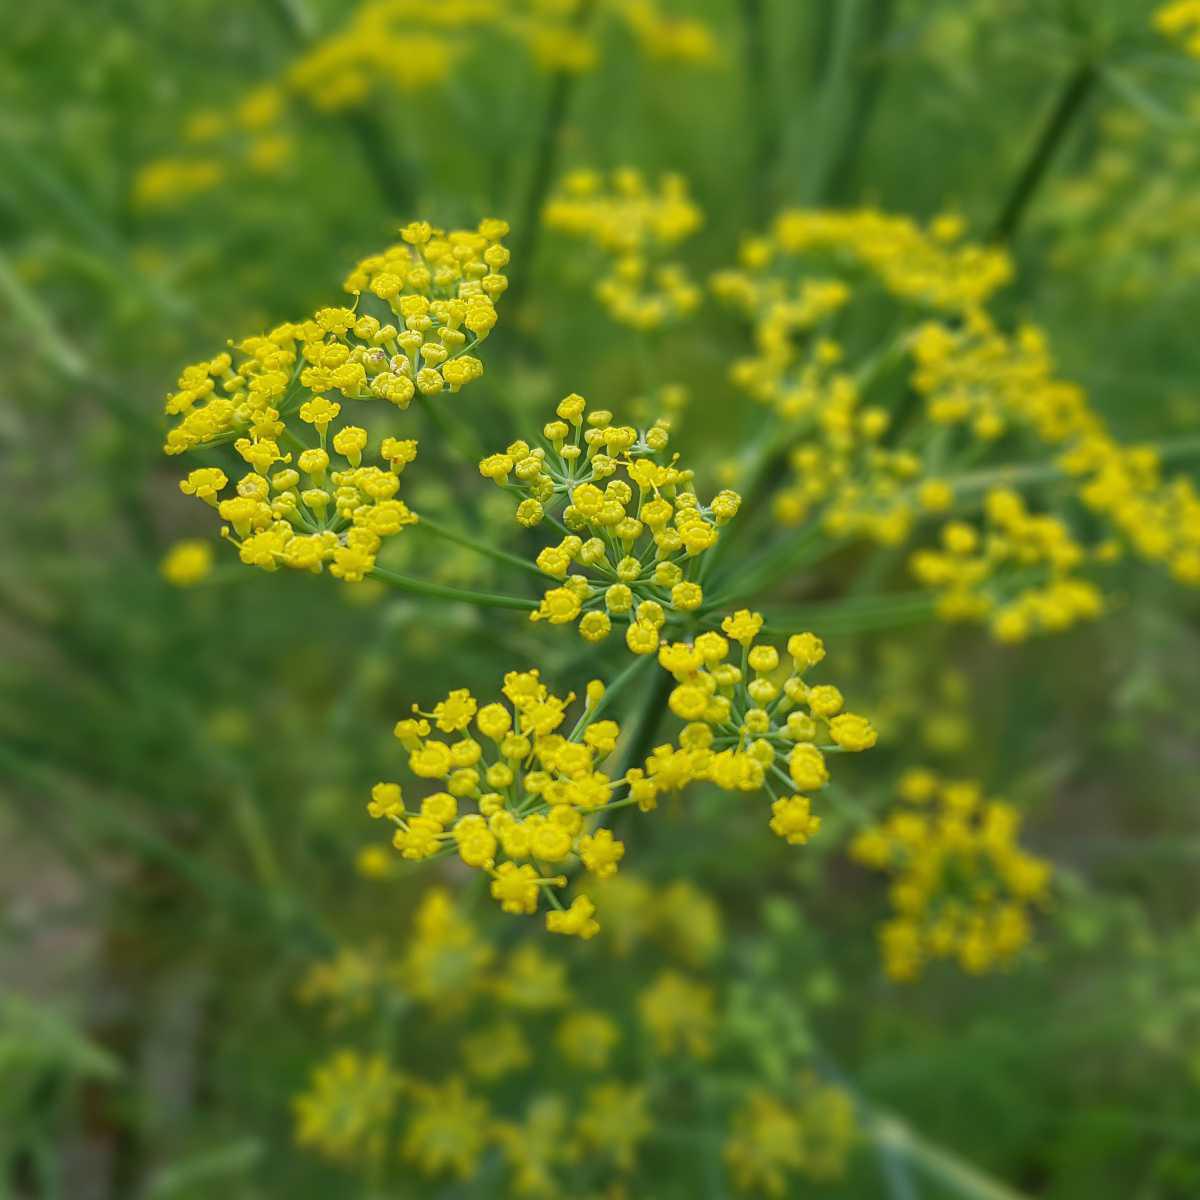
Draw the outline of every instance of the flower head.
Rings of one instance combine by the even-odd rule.
[[[609,411],[588,411],[584,398],[573,394],[562,400],[537,445],[521,440],[479,462],[480,473],[521,496],[516,517],[523,526],[539,527],[547,516],[568,532],[559,541],[546,544],[536,557],[536,567],[556,583],[547,589],[531,619],[555,624],[576,624],[587,641],[603,641],[616,623],[625,625],[626,646],[636,654],[652,654],[660,643],[660,630],[672,619],[686,619],[703,604],[703,588],[696,577],[725,526],[737,513],[741,499],[733,491],[722,491],[706,506],[693,489],[692,472],[665,455],[670,433],[663,420],[644,430],[615,424]]]
[[[902,805],[884,821],[861,832],[851,844],[850,855],[864,866],[885,872],[893,879],[890,895],[895,915],[879,929],[886,972],[897,981],[917,979],[929,961],[952,958],[968,973],[979,974],[1008,964],[1031,938],[1030,906],[1046,898],[1051,874],[1050,864],[1022,849],[1017,842],[1021,821],[1017,810],[1002,800],[986,800],[979,785],[971,781],[944,781],[930,771],[909,772],[901,781]]]

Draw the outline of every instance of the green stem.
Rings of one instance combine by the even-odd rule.
[[[1097,65],[1089,59],[1078,64],[1064,82],[1056,102],[1047,117],[1033,148],[992,228],[990,240],[999,243],[1009,242],[1016,236],[1028,208],[1076,117],[1080,114],[1098,79]]]
[[[813,166],[805,188],[810,204],[816,205],[825,192],[825,181],[840,151],[841,140],[845,135],[851,92],[851,63],[855,29],[858,25],[858,15],[863,0],[840,0],[827,6],[832,9],[828,62],[827,68],[822,78],[822,89],[816,108],[815,128],[822,132],[818,152],[811,157]]]
[[[749,218],[751,226],[760,227],[768,216],[773,205],[775,164],[778,152],[778,130],[770,96],[770,79],[768,43],[763,0],[741,0],[740,6],[743,36],[745,119],[750,141],[750,159],[747,173]]]
[[[292,37],[296,37],[306,42],[310,41],[316,33],[316,29],[311,12],[302,0],[268,0],[268,5],[285,33]]]
[[[617,677],[606,689],[603,696],[595,708],[583,714],[569,736],[568,741],[577,741],[587,727],[599,719],[636,678],[646,669],[647,665],[655,662],[655,655],[637,656]]]
[[[411,216],[416,202],[415,171],[411,163],[398,154],[385,126],[376,113],[365,108],[341,115],[340,120],[354,140],[383,200],[399,218]],[[301,49],[306,49],[314,43],[317,32],[310,12],[301,0],[267,0],[268,7],[287,36]]]
[[[667,707],[667,700],[676,682],[671,674],[662,670],[647,694],[615,778],[624,778],[632,767],[640,765],[651,749]],[[646,656],[651,661],[656,661],[655,656]]]
[[[989,490],[994,487],[1013,487],[1037,483],[1047,483],[1068,479],[1068,473],[1056,462],[1023,465],[1008,465],[972,472],[949,478],[948,482],[958,496],[968,496]],[[1148,444],[1162,462],[1200,455],[1200,437],[1190,436]]]
[[[531,561],[496,547],[469,537],[437,522],[420,513],[417,529],[425,529],[436,536],[474,551],[479,554],[505,564],[517,567],[534,574],[541,579],[550,580],[554,578],[542,571]]]
[[[832,552],[838,546],[825,538],[819,522],[814,521],[802,532],[775,545],[738,571],[734,587],[705,602],[704,611],[709,612],[726,608],[739,599],[752,596],[772,586],[793,572],[813,564]]]
[[[883,49],[893,23],[895,12],[895,0],[868,0],[871,9],[863,23],[872,44],[862,46],[859,83],[852,101],[844,133],[839,139],[819,198],[823,204],[844,204],[849,200],[863,148],[867,142],[887,73],[888,59]]]
[[[923,1140],[908,1125],[896,1118],[876,1110],[867,1128],[868,1135],[877,1146],[896,1153],[955,1191],[958,1195],[975,1200],[1030,1200],[1027,1196],[990,1177],[952,1152]]]
[[[442,441],[442,447],[451,446],[463,461],[474,466],[484,457],[484,449],[470,426],[461,420],[451,421],[441,409],[434,399],[418,393],[418,406],[438,432]]]
[[[513,260],[515,265],[507,295],[508,307],[519,320],[523,300],[532,274],[542,231],[542,211],[553,180],[557,174],[562,145],[562,132],[578,80],[578,75],[565,71],[556,71],[552,79],[541,126],[535,147],[529,184],[523,204],[520,223],[515,227]],[[577,31],[584,30],[592,15],[595,0],[581,0],[574,14],[574,26]]]
[[[493,593],[477,592],[434,583],[402,575],[387,569],[375,566],[370,576],[399,589],[413,594],[471,604],[481,607],[533,611],[539,607],[539,602],[529,599]]]
[[[933,594],[925,592],[908,592],[861,600],[819,603],[771,611],[763,631],[764,635],[782,637],[809,628],[819,634],[832,636],[884,631],[922,624],[935,617],[937,600]]]
[[[286,891],[279,861],[265,823],[250,791],[236,785],[232,790],[233,811],[235,822],[260,882],[267,892],[279,894]]]
[[[809,73],[810,85],[814,94],[818,93],[823,86],[830,67],[833,41],[834,24],[836,19],[836,5],[832,3],[819,3],[810,6],[812,12],[811,27],[806,27],[805,32],[810,44]]]
[[[7,304],[15,318],[27,328],[39,346],[43,355],[51,365],[69,380],[78,381],[85,379],[89,373],[86,362],[63,338],[50,313],[36,296],[25,286],[6,258],[0,255],[0,296]]]
[[[417,199],[416,170],[412,163],[399,152],[385,125],[377,113],[365,109],[344,115],[342,121],[357,143],[361,156],[375,183],[381,198],[397,218],[413,217]]]
[[[769,492],[778,469],[780,452],[783,445],[775,419],[769,414],[758,435],[740,458],[737,477],[742,498],[738,517],[721,531],[721,535],[716,545],[704,555],[698,579],[703,584],[710,581],[713,573],[724,560],[738,530],[739,519],[744,524],[747,516],[758,512]]]

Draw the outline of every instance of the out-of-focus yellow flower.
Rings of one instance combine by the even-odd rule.
[[[642,1023],[653,1038],[656,1051],[664,1056],[681,1053],[700,1059],[708,1058],[712,1052],[716,1022],[714,993],[708,985],[693,980],[672,968],[660,973],[652,984],[639,996],[638,1005]]]
[[[353,1162],[364,1157],[377,1158],[384,1152],[387,1137],[387,1124],[394,1110],[400,1080],[392,1071],[385,1059],[379,1056],[364,1057],[351,1049],[336,1053],[313,1071],[308,1090],[294,1098],[297,1143],[310,1147],[335,1160]]]
[[[603,265],[595,285],[597,296],[613,320],[646,332],[687,317],[698,308],[703,294],[681,265],[668,259],[670,250],[701,228],[702,214],[689,197],[685,179],[676,175],[663,176],[656,191],[631,167],[614,171],[609,181],[591,170],[578,170],[567,176],[547,204],[542,218],[549,229],[593,245],[601,254]]]
[[[945,781],[929,770],[913,770],[902,778],[899,791],[904,804],[881,823],[859,833],[850,846],[851,856],[866,867],[887,872],[893,880],[889,896],[896,915],[879,929],[886,973],[899,982],[918,978],[929,961],[952,958],[967,973],[979,974],[1005,966],[1033,936],[1029,908],[1047,897],[1051,874],[1051,864],[1023,850],[1018,843],[1020,814],[1002,800],[985,800],[980,786],[972,781]]]
[[[856,1136],[853,1105],[845,1090],[805,1075],[798,1083],[796,1098],[785,1101],[761,1089],[752,1091],[735,1115],[724,1155],[737,1190],[780,1198],[795,1193],[790,1177],[798,1174],[820,1182],[841,1176]]]
[[[209,541],[197,539],[180,540],[173,544],[161,562],[160,569],[163,576],[169,583],[182,588],[190,587],[202,582],[211,574],[213,567],[213,547]]]

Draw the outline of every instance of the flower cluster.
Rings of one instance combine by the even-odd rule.
[[[366,1055],[348,1049],[339,1051],[314,1069],[307,1091],[294,1098],[297,1144],[317,1150],[332,1160],[351,1163],[362,1157],[379,1158],[385,1150],[386,1126],[394,1111],[400,1082],[381,1055]]]
[[[498,1147],[508,1170],[513,1195],[564,1195],[564,1179],[580,1169],[593,1179],[598,1171],[617,1178],[634,1170],[639,1148],[653,1132],[648,1085],[616,1075],[621,1044],[632,1034],[607,1011],[579,1003],[564,965],[527,943],[498,956],[473,922],[440,887],[425,894],[417,907],[410,938],[399,958],[345,948],[311,969],[300,990],[304,1001],[329,1007],[343,1031],[354,1020],[374,1029],[381,1015],[411,1006],[420,1020],[436,1021],[440,1078],[433,1078],[408,1038],[396,1062],[377,1053],[341,1048],[314,1069],[307,1090],[294,1100],[297,1141],[324,1156],[346,1164],[398,1155],[424,1176],[471,1178],[489,1147]],[[684,977],[671,967],[629,998],[642,1015],[641,1027],[655,1046],[698,1027],[695,1015],[662,1010]],[[490,1090],[530,1084],[523,1120],[493,1115]],[[691,983],[705,998],[705,1027],[712,1033],[712,989]],[[557,1075],[570,1083],[559,1092],[546,1084]]]
[[[330,470],[333,461],[322,432],[317,446],[300,451],[292,468],[292,454],[282,454],[274,439],[239,439],[235,447],[253,468],[237,481],[234,496],[220,498],[229,480],[219,467],[193,469],[179,485],[185,494],[195,495],[216,508],[223,521],[222,536],[236,544],[241,562],[272,571],[284,566],[319,573],[327,562],[333,575],[347,582],[361,582],[375,566],[375,557],[383,539],[396,534],[419,519],[396,494],[404,466],[416,456],[416,442],[387,438],[379,449],[381,465],[362,465],[368,432],[359,426],[344,426],[329,442],[329,447],[346,465]],[[340,411],[339,404],[325,402],[323,413]],[[280,468],[266,475],[277,462]]]
[[[962,442],[988,446],[1014,429],[1031,433],[1038,443],[1051,446],[1094,425],[1097,419],[1089,407],[1082,387],[1057,377],[1046,334],[1034,325],[1024,324],[1012,336],[1003,333],[986,313],[978,309],[957,322],[927,321],[915,330],[910,341],[913,364],[911,384],[924,401],[924,413],[933,427],[965,433]]]
[[[381,93],[396,92],[406,96],[443,84],[468,46],[462,36],[481,23],[481,6],[468,0],[454,0],[434,6],[424,5],[415,0],[367,0],[353,9],[345,26],[317,42],[288,67],[284,77],[287,89],[319,111],[330,112],[362,105]]]
[[[1077,440],[1060,458],[1060,466],[1076,485],[1079,500],[1089,511],[1107,521],[1116,540],[1142,559],[1163,564],[1179,583],[1200,587],[1200,495],[1193,480],[1185,475],[1163,478],[1161,454],[1151,446],[1123,446],[1101,428]],[[1113,555],[1119,552],[1108,540],[1098,548],[1103,556]]]
[[[918,549],[909,559],[918,582],[935,593],[943,619],[986,621],[997,640],[1012,642],[1094,618],[1105,609],[1101,587],[1079,572],[1114,562],[1127,550],[1164,566],[1182,583],[1200,582],[1200,494],[1187,476],[1167,477],[1155,448],[1124,445],[1113,437],[1079,385],[1059,377],[1045,332],[1028,323],[1005,333],[983,306],[1011,272],[1004,253],[961,241],[962,222],[945,215],[924,230],[907,220],[867,211],[845,214],[797,211],[781,215],[769,236],[745,243],[741,268],[714,277],[716,293],[751,318],[755,353],[733,363],[731,380],[767,409],[768,446],[785,455],[791,474],[772,496],[771,513],[785,527],[809,525],[830,545],[857,538],[899,548],[931,517],[953,517],[943,529],[941,546]],[[852,298],[862,289],[864,272],[896,300],[931,314],[885,339],[855,372],[842,365],[856,336]],[[898,396],[906,368],[909,392]]]
[[[1187,236],[1200,217],[1196,186],[1200,152],[1192,132],[1200,115],[1200,96],[1193,92],[1181,104],[1184,119],[1169,125],[1124,104],[1117,104],[1096,121],[1100,144],[1076,173],[1064,175],[1048,193],[1040,215],[1052,239],[1054,266],[1064,273],[1086,270],[1093,281],[1091,286],[1108,294],[1116,303],[1137,304],[1193,284],[1200,272],[1200,249]],[[1196,43],[1200,49],[1200,21]]]
[[[328,1009],[342,1046],[317,1065],[294,1104],[297,1140],[305,1147],[371,1179],[400,1162],[427,1179],[481,1180],[489,1149],[508,1177],[504,1194],[535,1197],[596,1194],[594,1188],[620,1188],[638,1168],[644,1148],[657,1145],[664,1107],[693,1106],[703,1095],[697,1079],[715,1054],[736,1047],[741,1058],[752,1046],[730,1021],[731,999],[708,973],[720,943],[705,943],[701,957],[652,912],[657,939],[613,973],[607,959],[593,955],[571,956],[570,967],[532,942],[492,951],[485,933],[447,891],[438,887],[424,894],[416,908],[409,937],[391,956],[377,944],[365,950],[347,947],[312,967],[300,988],[304,1002]],[[820,1180],[839,1175],[854,1144],[854,1113],[847,1095],[783,1056],[779,1087],[737,1088],[725,1113],[729,1131],[724,1157],[735,1189],[779,1196],[779,1182],[797,1174]],[[681,934],[695,905],[708,900],[688,881],[667,883],[651,901],[674,908]],[[387,1039],[387,1054],[378,1052],[380,1030],[397,1021],[428,1031],[428,1037]],[[634,882],[650,902],[654,888],[623,875],[603,885],[605,892]],[[488,1175],[489,1194],[501,1194],[495,1175]],[[658,1067],[663,1061],[673,1064],[669,1078]],[[629,957],[629,945],[611,948]],[[600,944],[614,935],[607,926]]]
[[[963,224],[949,215],[936,219],[926,231],[909,220],[867,210],[847,214],[795,211],[782,214],[769,236],[748,241],[742,248],[740,268],[717,273],[712,280],[715,295],[751,319],[755,353],[735,360],[729,372],[733,384],[768,409],[779,425],[778,440],[787,447],[791,476],[772,498],[775,517],[787,527],[815,520],[832,539],[866,538],[883,545],[899,545],[910,535],[919,516],[951,507],[955,494],[941,473],[949,450],[931,425],[914,431],[897,426],[890,397],[868,404],[868,392],[898,353],[910,352],[919,340],[911,333],[877,349],[857,371],[846,366],[846,346],[838,325],[849,320],[849,304],[864,285],[864,269],[895,299],[954,314],[955,320],[971,320],[978,305],[1007,279],[1010,267],[1003,253],[969,243],[959,245]]]
[[[561,540],[540,550],[535,564],[547,576],[563,582],[548,589],[531,619],[556,624],[576,623],[583,638],[599,642],[610,634],[614,620],[627,623],[626,642],[632,653],[651,654],[658,648],[662,627],[673,617],[685,618],[701,609],[705,596],[698,578],[706,552],[717,543],[720,527],[737,515],[741,497],[726,489],[704,506],[694,490],[692,472],[664,459],[670,433],[663,420],[645,430],[614,424],[612,412],[596,409],[587,414],[584,398],[571,394],[557,405],[557,419],[547,424],[538,445],[519,440],[478,465],[482,475],[521,496],[515,519],[525,527],[552,525],[564,534]]]
[[[671,1057],[685,1056],[704,1060],[711,1056],[716,1025],[715,992],[709,985],[695,980],[674,969],[666,969],[658,974],[654,981],[638,998],[639,1013],[643,1024],[652,1037],[658,1054]]]
[[[710,65],[717,57],[716,39],[710,27],[696,18],[671,16],[663,11],[657,0],[596,0],[589,8],[575,0],[547,4],[544,0],[504,0],[498,11],[498,27],[526,47],[538,66],[548,72],[575,74],[593,70],[601,59],[602,41],[587,20],[592,9],[621,25],[633,39],[634,46],[650,61],[695,66]]]
[[[743,610],[722,621],[725,636],[710,630],[689,641],[664,644],[659,651],[659,663],[677,680],[668,700],[671,711],[686,723],[675,745],[660,745],[646,761],[647,780],[659,791],[676,790],[695,780],[705,780],[723,790],[751,792],[765,789],[773,799],[770,829],[791,845],[805,844],[820,828],[820,818],[811,811],[811,795],[829,782],[826,753],[865,751],[875,744],[876,732],[865,717],[843,710],[843,695],[834,685],[805,683],[804,674],[825,657],[822,641],[809,632],[791,636],[786,648],[790,669],[774,646],[757,640],[763,624],[762,615]],[[741,647],[740,662],[730,661],[731,641]]]
[[[488,335],[496,322],[495,298],[503,292],[508,252],[499,241],[508,230],[502,221],[487,220],[476,229],[444,233],[421,221],[403,228],[401,242],[358,263],[344,285],[356,298],[355,307],[323,307],[308,321],[286,324],[233,345],[229,351],[185,368],[166,403],[166,413],[179,419],[167,434],[164,450],[171,455],[214,449],[229,444],[250,470],[236,483],[234,496],[221,497],[230,479],[221,467],[207,466],[191,471],[179,486],[217,509],[244,562],[274,570],[280,564],[318,572],[326,562],[337,577],[357,582],[373,569],[380,543],[417,520],[397,494],[400,475],[418,452],[415,440],[384,437],[376,449],[377,463],[363,463],[370,436],[364,427],[343,423],[343,402],[386,400],[402,410],[416,397],[457,391],[482,375],[482,362],[471,353]]]
[[[820,529],[833,540],[863,538],[885,546],[899,545],[907,539],[920,515],[944,511],[953,504],[953,488],[936,474],[923,456],[912,449],[892,449],[883,444],[892,426],[891,416],[885,408],[861,404],[860,388],[850,375],[838,372],[829,378],[826,386],[805,386],[803,402],[810,407],[811,433],[788,451],[789,478],[773,497],[773,513],[783,526],[798,526],[819,515]]]
[[[274,176],[294,158],[294,139],[281,124],[286,102],[284,90],[272,83],[253,88],[230,110],[203,109],[190,115],[180,134],[189,151],[149,161],[135,175],[132,192],[133,203],[142,210],[170,209],[194,196],[211,191],[241,174]]]
[[[288,127],[306,106],[320,113],[339,113],[358,108],[392,91],[407,97],[440,86],[470,47],[469,35],[495,24],[501,10],[492,0],[445,0],[434,7],[417,0],[365,0],[352,9],[347,24],[314,42],[272,79],[253,87],[229,109],[205,108],[190,114],[180,131],[189,153],[152,160],[139,171],[134,182],[134,201],[144,208],[168,208],[244,174],[274,173],[294,156],[295,133]]]
[[[621,729],[614,721],[597,719],[605,691],[598,681],[589,685],[585,712],[569,735],[559,733],[573,696],[555,697],[534,671],[506,674],[502,690],[506,701],[479,706],[468,690],[454,691],[429,712],[399,722],[394,732],[409,753],[408,768],[419,779],[443,782],[445,789],[423,797],[418,808],[407,808],[400,784],[384,781],[375,786],[368,809],[372,816],[395,823],[394,845],[406,859],[420,860],[454,852],[468,866],[488,873],[492,895],[507,913],[535,914],[544,893],[551,907],[545,919],[548,931],[590,939],[599,929],[593,902],[581,891],[565,909],[556,893],[567,885],[566,866],[578,862],[596,880],[615,874],[626,847],[598,823],[605,814],[634,803],[652,807],[655,791],[633,773],[616,780],[600,768],[613,751]],[[432,736],[431,720],[439,733],[458,736],[453,742]],[[474,811],[459,812],[468,803]]]
[[[356,297],[356,307],[326,307],[304,322],[282,324],[269,333],[234,344],[231,351],[186,367],[166,403],[166,415],[181,418],[168,434],[164,448],[169,455],[228,441],[242,433],[256,442],[283,434],[283,421],[307,404],[313,416],[304,419],[320,431],[336,419],[325,393],[335,393],[348,400],[385,399],[404,409],[416,394],[435,395],[446,389],[456,391],[482,374],[482,363],[470,353],[491,331],[497,321],[494,300],[507,286],[502,272],[509,254],[499,241],[508,232],[505,223],[487,219],[475,231],[459,230],[446,234],[421,221],[403,228],[401,242],[359,263],[345,281],[345,290]],[[367,310],[379,306],[383,318]],[[364,290],[379,302],[367,301]]]
[[[850,288],[837,279],[802,279],[793,287],[780,282],[778,289],[759,289],[749,286],[744,276],[732,271],[714,277],[713,288],[718,297],[739,307],[754,318],[755,354],[735,360],[730,369],[730,381],[757,402],[771,407],[786,421],[804,421],[820,413],[826,395],[852,378],[838,368],[844,355],[841,345],[829,334],[836,315],[851,298]]]
[[[742,1108],[735,1115],[723,1155],[738,1190],[781,1198],[794,1193],[789,1176],[800,1175],[819,1182],[842,1176],[857,1134],[853,1102],[844,1089],[807,1074],[797,1081],[794,1095],[785,1100],[761,1088],[750,1092]]]
[[[592,170],[579,170],[568,175],[546,205],[543,218],[548,228],[593,245],[603,256],[604,265],[595,285],[596,295],[613,320],[645,332],[690,315],[701,304],[702,292],[679,263],[667,260],[672,249],[699,229],[704,218],[689,196],[685,179],[676,175],[664,175],[655,191],[634,168],[614,170],[609,182]]]
[[[921,549],[912,556],[912,573],[924,585],[938,592],[938,612],[946,621],[987,620],[997,641],[1018,643],[1033,634],[1060,632],[1081,621],[1098,617],[1105,607],[1102,594],[1095,585],[1074,573],[1088,556],[1061,519],[1050,515],[1029,513],[1019,493],[1006,489],[992,489],[985,498],[987,533],[982,539],[973,525],[963,521],[948,522],[941,531],[942,549]]]
[[[713,282],[719,293],[756,312],[772,304],[800,299],[793,281],[799,257],[823,256],[823,264],[842,271],[865,270],[894,298],[955,314],[978,308],[1013,277],[1012,261],[1004,250],[962,241],[964,222],[954,214],[942,214],[924,228],[910,218],[871,209],[847,211],[789,210],[778,215],[768,235],[749,239],[742,245],[739,270],[720,273]]]
[[[481,51],[491,53],[498,35],[522,47],[538,67],[548,72],[574,74],[594,69],[600,58],[602,39],[589,28],[577,0],[547,4],[544,0],[379,0],[364,0],[352,8],[345,24],[313,42],[273,78],[250,88],[237,103],[226,108],[205,107],[190,114],[179,132],[189,151],[156,159],[142,166],[133,183],[134,202],[144,209],[168,209],[244,175],[273,174],[295,158],[295,118],[309,110],[326,115],[357,111],[397,93],[406,99],[436,90],[458,70],[459,77],[468,77],[470,59]],[[627,31],[637,49],[650,60],[696,66],[710,65],[716,58],[716,40],[710,28],[697,18],[668,16],[655,0],[601,0],[595,7]]]
[[[980,444],[996,442],[1014,430],[1033,437],[1036,446],[1053,450],[1057,457],[1045,466],[966,476],[962,483],[1026,477],[1069,482],[1079,505],[1101,519],[1102,538],[1086,546],[1062,517],[1028,517],[1022,499],[1011,488],[989,489],[985,502],[988,556],[1024,567],[1048,564],[1057,579],[1048,596],[1034,589],[1028,603],[996,610],[992,629],[1003,638],[1016,641],[1034,628],[1057,629],[1101,611],[1097,588],[1063,576],[1082,561],[1111,562],[1127,547],[1144,559],[1164,563],[1180,582],[1200,583],[1200,496],[1188,477],[1164,478],[1159,454],[1152,447],[1123,445],[1111,435],[1078,386],[1056,378],[1045,334],[1027,325],[1010,338],[999,332],[985,314],[975,313],[956,328],[929,322],[913,337],[914,389],[923,397],[931,424],[947,431],[963,428]],[[957,569],[963,589],[942,570],[946,558],[930,552],[913,557],[918,576],[929,585],[958,592],[975,588]],[[992,615],[995,605],[961,603],[957,595],[943,607],[947,616]],[[971,556],[980,538],[956,522],[949,530],[959,554]],[[976,561],[965,572],[980,581],[993,571]],[[1048,599],[1051,607],[1042,612],[1041,600]]]
[[[654,945],[656,954],[670,953],[691,969],[707,966],[720,954],[725,944],[723,925],[720,909],[711,897],[689,880],[679,880],[658,888],[629,870],[597,883],[591,891],[605,934],[604,942],[617,957],[627,958],[643,945]]]
[[[881,926],[880,939],[886,973],[898,982],[918,979],[928,961],[953,958],[968,973],[979,974],[1008,964],[1031,939],[1030,905],[1046,899],[1051,875],[1050,864],[1019,847],[1020,815],[1008,802],[985,799],[978,782],[944,780],[931,770],[915,769],[903,776],[898,787],[903,805],[882,822],[859,833],[850,846],[851,858],[872,869],[888,872],[893,880],[889,896],[896,915]]]
[[[702,66],[714,63],[719,56],[714,30],[696,17],[674,16],[664,13],[657,0],[612,0],[612,6],[648,60]]]

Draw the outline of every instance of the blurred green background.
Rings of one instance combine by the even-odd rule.
[[[231,172],[218,186],[159,208],[136,202],[136,181],[146,164],[179,154],[186,122],[202,109],[230,107],[347,17],[348,5],[309,0],[0,3],[0,699],[0,1195],[80,1199],[494,1195],[496,1184],[435,1186],[401,1175],[376,1192],[294,1148],[288,1099],[302,1087],[326,1033],[294,996],[306,967],[343,941],[402,940],[427,872],[365,879],[355,859],[374,835],[362,801],[396,756],[390,726],[412,703],[532,660],[571,677],[580,646],[538,638],[516,621],[499,642],[491,616],[244,569],[218,544],[216,572],[195,589],[171,587],[159,564],[180,537],[213,537],[209,512],[177,493],[177,464],[162,457],[160,404],[182,364],[336,297],[345,269],[415,215],[449,226],[498,214],[513,223],[512,291],[469,404],[479,441],[500,446],[568,390],[617,408],[659,381],[684,381],[693,396],[682,441],[712,474],[735,394],[724,375],[736,333],[714,306],[659,347],[652,380],[588,294],[589,267],[530,221],[549,182],[572,165],[682,172],[707,219],[686,253],[698,277],[732,260],[739,239],[782,205],[876,205],[922,218],[957,210],[981,238],[1019,201],[1010,243],[1019,269],[999,308],[1047,328],[1065,377],[1079,380],[1120,434],[1157,439],[1198,430],[1196,63],[1155,35],[1143,0],[684,0],[669,8],[712,27],[717,58],[704,66],[654,61],[616,21],[597,21],[598,65],[575,79],[544,72],[508,40],[475,46],[444,83],[329,115],[302,109],[287,119],[294,150],[276,170]],[[718,899],[732,947],[719,970],[772,996],[852,1074],[857,1088],[972,1168],[971,1178],[863,1150],[845,1182],[805,1185],[796,1195],[1182,1200],[1200,1195],[1200,704],[1196,598],[1144,572],[1102,622],[1040,645],[1008,651],[935,628],[828,640],[872,705],[936,693],[947,670],[964,682],[951,707],[970,733],[944,745],[903,702],[866,787],[882,795],[897,767],[931,756],[1029,804],[1036,848],[1063,869],[1064,889],[1031,964],[985,981],[943,976],[906,991],[884,983],[873,956],[879,896],[829,856],[782,856],[747,834],[732,856],[714,826],[684,840],[678,813],[648,824],[639,853],[658,882],[687,876]],[[724,1195],[689,1175],[688,1155],[661,1151],[631,1196]],[[486,488],[472,468],[435,454],[417,506]],[[1020,182],[1083,63],[1093,74],[1032,188]],[[412,537],[414,569],[468,583],[481,567]]]

